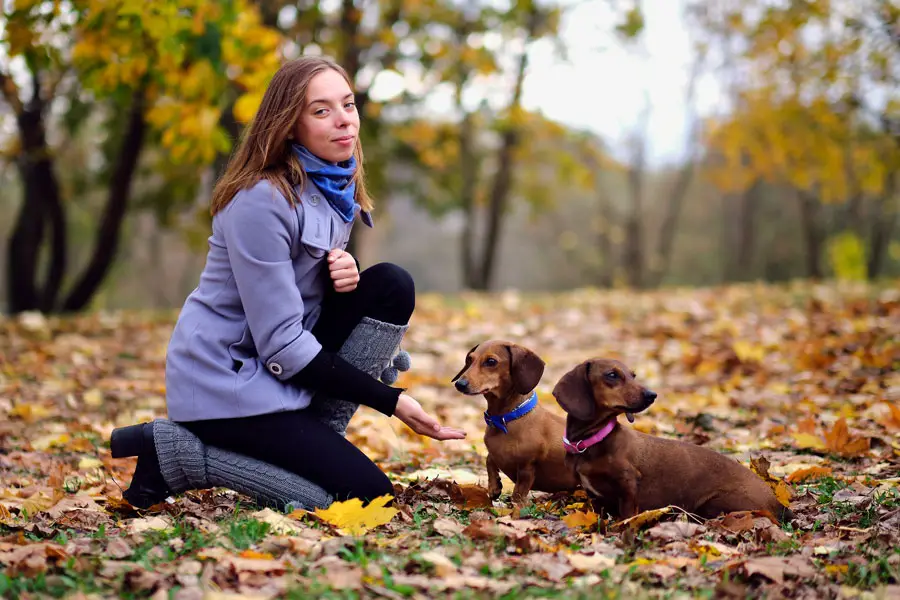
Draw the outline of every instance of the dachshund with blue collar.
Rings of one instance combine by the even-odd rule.
[[[545,362],[528,348],[503,340],[490,340],[473,347],[467,354],[464,366],[451,381],[459,392],[468,395],[483,395],[488,404],[484,415],[486,427],[484,439],[488,454],[486,462],[490,497],[495,500],[500,496],[502,487],[499,475],[501,471],[516,484],[511,499],[514,505],[520,507],[526,504],[530,490],[549,492],[573,491],[579,487],[574,472],[565,465],[565,450],[560,441],[565,433],[565,419],[549,411],[538,403],[536,388],[544,372]]]

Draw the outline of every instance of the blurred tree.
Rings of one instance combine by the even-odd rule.
[[[900,211],[897,177],[900,165],[900,8],[887,0],[844,1],[814,0],[775,2],[765,0],[713,2],[698,0],[692,4],[692,13],[702,33],[701,44],[718,48],[733,84],[735,104],[731,113],[710,123],[707,140],[711,158],[709,174],[715,184],[726,193],[740,194],[765,182],[791,188],[797,199],[806,247],[808,276],[816,278],[824,276],[823,257],[831,235],[841,242],[836,246],[859,258],[858,245],[847,241],[848,233],[865,245],[865,269],[869,278],[877,277],[883,268],[889,242]],[[837,214],[830,224],[825,217],[832,212]],[[824,210],[838,204],[841,211]]]
[[[16,138],[5,142],[5,159],[16,162],[24,194],[9,242],[8,309],[14,313],[27,310],[74,311],[85,308],[104,280],[116,256],[120,232],[144,150],[152,143],[155,153],[144,158],[172,196],[158,195],[165,205],[190,196],[171,182],[197,181],[196,172],[230,147],[230,141],[220,124],[221,109],[231,101],[233,90],[260,89],[278,66],[279,35],[261,24],[257,11],[243,0],[164,0],[148,4],[140,0],[76,0],[70,3],[19,0],[4,4],[5,27],[0,41],[6,57],[0,70],[0,89],[16,124]],[[103,189],[105,195],[92,253],[85,268],[63,295],[70,263],[67,233],[68,212],[89,199],[91,189]],[[61,187],[56,157],[75,136],[91,139],[98,147],[87,164],[89,171],[72,178],[72,189]],[[101,131],[84,131],[86,125],[100,125]]]
[[[513,0],[504,9],[490,3],[472,3],[449,15],[442,29],[440,42],[432,46],[434,83],[449,83],[453,90],[454,106],[458,121],[433,124],[423,119],[410,122],[396,133],[404,145],[397,153],[410,159],[417,167],[415,175],[418,185],[428,190],[421,195],[430,209],[437,211],[462,209],[464,219],[460,246],[464,287],[485,291],[491,284],[503,222],[514,198],[522,198],[536,206],[553,204],[560,185],[572,184],[590,187],[594,182],[591,168],[595,163],[583,161],[585,153],[599,154],[598,146],[579,145],[573,133],[536,114],[530,114],[522,107],[522,88],[527,75],[528,53],[535,41],[549,39],[564,51],[558,32],[562,11],[561,5],[530,0]],[[470,102],[474,91],[488,81],[510,81],[509,99],[500,107],[491,107],[488,102]],[[632,9],[623,27],[633,36],[641,28]],[[502,36],[502,43],[485,43],[489,36]]]

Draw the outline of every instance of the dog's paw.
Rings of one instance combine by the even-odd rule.
[[[515,508],[519,508],[520,509],[524,507],[528,504],[528,499],[527,495],[516,495],[514,494],[511,499],[511,502]]]
[[[502,487],[500,486],[494,487],[490,486],[488,490],[489,496],[491,500],[497,500],[500,496],[502,492]]]

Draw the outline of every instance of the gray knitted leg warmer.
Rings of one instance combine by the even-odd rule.
[[[174,493],[179,493],[192,489],[206,489],[214,487],[224,487],[250,496],[257,504],[284,510],[288,508],[300,508],[312,511],[317,507],[326,509],[332,502],[334,498],[319,486],[298,475],[270,464],[232,452],[205,445],[190,431],[169,420],[158,419],[153,422],[154,440],[161,473],[170,490]]]
[[[402,351],[395,356],[398,347],[409,326],[392,324],[364,316],[337,353],[351,364],[375,378],[390,384],[394,382],[398,375],[397,371],[407,371],[410,366],[409,355]],[[348,401],[316,394],[307,410],[312,411],[316,418],[330,426],[341,435],[345,437],[347,425],[358,408],[358,404]]]

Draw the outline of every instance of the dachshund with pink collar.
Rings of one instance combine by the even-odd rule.
[[[618,416],[624,414],[631,423],[635,414],[645,410],[653,404],[658,394],[637,383],[634,372],[618,361],[595,358],[583,362],[559,379],[552,393],[567,415],[565,434],[562,441],[567,453],[565,462],[591,497],[595,507],[621,519],[632,517],[642,511],[673,505],[706,519],[734,511],[753,510],[768,511],[783,522],[792,519],[794,515],[778,501],[770,487],[758,476],[735,460],[702,446],[647,435],[619,423]]]

